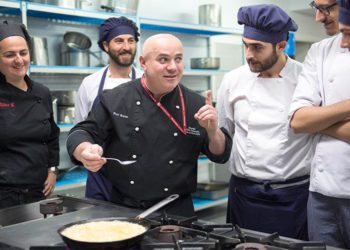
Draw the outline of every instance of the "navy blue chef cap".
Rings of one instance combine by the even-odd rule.
[[[346,25],[350,25],[350,1],[348,0],[337,0],[337,2],[339,6],[339,12],[338,19],[341,23]]]
[[[9,23],[6,21],[2,22],[4,23],[0,23],[0,41],[1,41],[6,38],[12,36],[19,36],[24,38],[29,46],[30,46],[30,42],[31,40],[29,35],[24,24],[10,23]]]
[[[297,24],[280,8],[278,6],[271,4],[259,4],[261,5],[256,5],[241,7],[238,12],[238,24],[245,24],[244,29],[243,36],[247,38],[270,43],[276,43],[287,39],[289,31],[296,31],[298,28]]]
[[[98,44],[101,49],[104,50],[103,43],[105,41],[109,42],[115,37],[119,35],[128,34],[134,36],[135,40],[139,42],[139,37],[140,35],[138,31],[138,28],[135,23],[131,20],[127,18],[122,16],[123,17],[115,18],[116,17],[109,18],[102,23],[99,28],[99,37]]]

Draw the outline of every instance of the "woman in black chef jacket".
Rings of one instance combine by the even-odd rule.
[[[30,39],[24,25],[5,22],[0,24],[0,208],[37,201],[43,199],[53,191],[56,180],[56,167],[59,163],[59,129],[54,121],[51,97],[48,88],[31,80],[26,73],[28,69],[30,61],[29,47]]]

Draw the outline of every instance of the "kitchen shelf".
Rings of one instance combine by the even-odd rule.
[[[43,18],[56,19],[77,22],[93,24],[101,24],[105,19],[122,15],[127,17],[132,20],[136,21],[136,17],[123,14],[119,14],[116,12],[92,11],[89,11],[80,9],[66,8],[54,5],[35,3],[27,2],[27,10],[28,16]]]
[[[20,9],[20,2],[18,1],[10,1],[12,0],[6,1],[0,0],[0,4],[1,8],[7,9],[5,8],[14,9]]]
[[[178,22],[173,22],[164,20],[150,19],[140,17],[140,23],[141,29],[154,30],[182,33],[196,35],[201,35],[210,36],[214,35],[233,34],[242,34],[242,30],[238,29],[222,27],[217,27],[202,25],[186,23]]]
[[[192,198],[192,199],[194,206],[195,211],[198,211],[212,207],[224,204],[226,204],[228,199],[227,197],[223,197],[214,200],[204,199],[196,198]]]
[[[31,65],[29,71],[31,73],[53,74],[91,74],[96,72],[102,68],[100,67],[88,67],[68,66],[47,66]]]
[[[30,68],[30,73],[52,74],[91,74],[96,72],[102,68],[100,67],[88,67],[66,66],[47,66],[31,65]],[[208,76],[219,75],[226,72],[227,71],[221,70],[215,70],[195,69],[185,69],[184,71],[184,75],[187,76]]]
[[[20,2],[16,1],[6,1],[0,0],[0,13],[12,15],[20,15],[21,11],[20,10]]]
[[[66,190],[84,187],[86,183],[87,175],[87,171],[83,168],[78,168],[76,169],[71,171],[67,173],[60,179],[56,182],[56,186],[55,191],[58,192]],[[227,197],[217,199],[213,200],[196,198],[192,198],[194,205],[195,211],[199,211],[208,208],[219,205],[226,204],[227,200]],[[199,160],[203,159],[200,156]]]

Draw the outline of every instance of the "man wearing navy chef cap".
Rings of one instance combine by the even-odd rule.
[[[219,89],[217,106],[219,115],[219,124],[228,130],[233,138],[233,143],[229,169],[231,173],[228,204],[227,221],[244,228],[271,233],[277,232],[281,235],[301,239],[307,239],[307,204],[310,168],[313,151],[312,137],[308,135],[296,135],[289,129],[288,114],[293,93],[302,67],[300,63],[288,57],[284,52],[288,38],[288,34],[297,30],[298,26],[282,9],[275,5],[269,4],[256,5],[241,7],[238,12],[238,23],[244,25],[243,36],[242,40],[245,47],[246,64],[226,74]]]
[[[139,40],[139,35],[138,28],[133,21],[125,17],[112,17],[105,20],[99,27],[99,36],[98,45],[102,50],[108,54],[109,60],[109,65],[104,67],[100,70],[86,77],[80,86],[76,96],[75,105],[75,124],[86,119],[90,111],[99,101],[101,93],[105,90],[114,88],[123,83],[142,77],[142,72],[133,66],[134,59],[136,54],[136,47]],[[89,171],[86,187],[86,197],[102,200],[110,200],[110,195],[112,186],[108,180],[103,176],[102,171],[95,173]]]
[[[290,125],[297,133],[307,133],[315,135],[317,142],[316,148],[311,167],[310,190],[308,204],[308,228],[310,240],[316,240],[323,241],[328,245],[346,249],[350,249],[350,123],[350,86],[349,82],[350,62],[350,0],[337,0],[339,11],[338,19],[340,33],[331,38],[325,39],[312,45],[305,59],[302,72],[299,78],[297,87],[294,95],[290,113],[291,120]]]

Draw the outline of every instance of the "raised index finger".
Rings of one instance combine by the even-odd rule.
[[[210,90],[208,90],[206,91],[205,104],[213,106],[212,105],[212,91]]]

